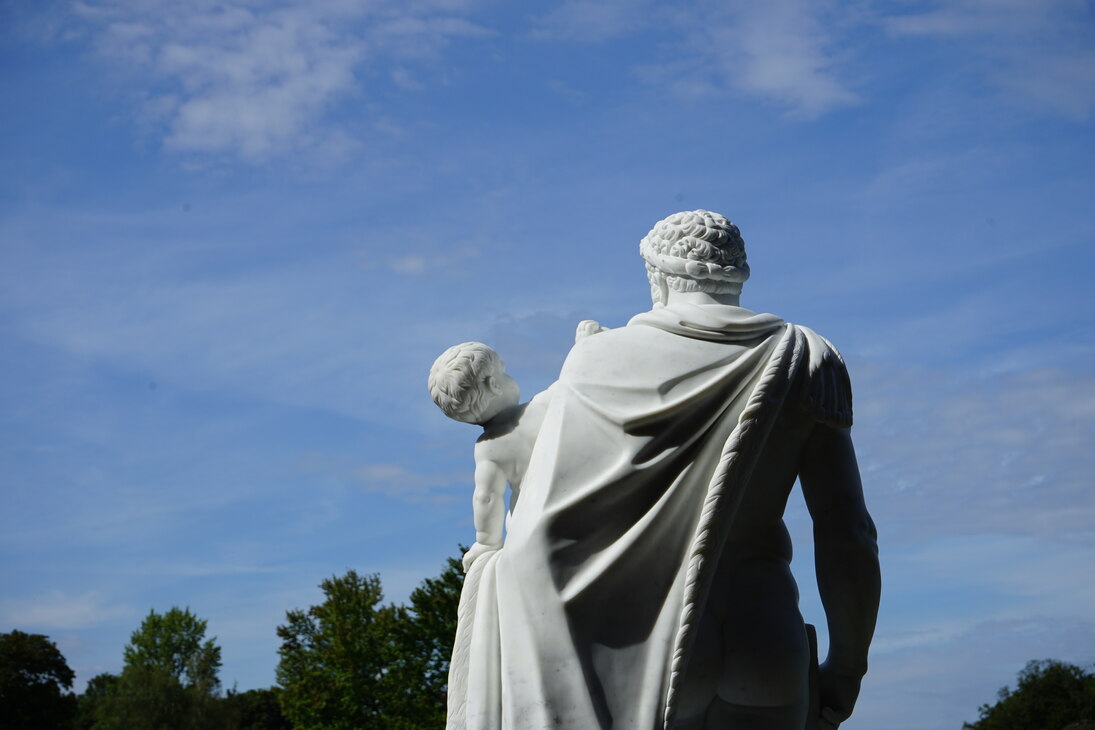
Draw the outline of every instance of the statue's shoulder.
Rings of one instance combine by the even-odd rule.
[[[607,364],[616,363],[623,359],[630,361],[637,352],[641,352],[649,341],[650,332],[642,332],[641,329],[652,330],[652,328],[634,328],[630,326],[608,329],[578,340],[568,353],[561,370],[560,379],[567,380],[575,376],[581,377],[591,372],[600,372]]]
[[[801,362],[798,379],[798,397],[801,405],[820,421],[837,427],[846,428],[851,427],[853,419],[851,382],[845,362],[837,349],[831,342],[808,327],[791,324],[799,334],[802,343]]]

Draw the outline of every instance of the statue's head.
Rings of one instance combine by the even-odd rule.
[[[435,404],[449,417],[462,422],[477,424],[483,424],[503,409],[518,404],[520,392],[515,381],[505,373],[504,366],[496,351],[484,344],[477,342],[467,342],[450,347],[438,357],[431,367],[428,380],[428,389]]]
[[[698,291],[713,294],[740,294],[743,282],[750,277],[743,240],[737,227],[722,215],[701,209],[676,213],[659,221],[640,243],[640,253],[645,261],[655,307],[666,303],[668,289],[683,292]]]

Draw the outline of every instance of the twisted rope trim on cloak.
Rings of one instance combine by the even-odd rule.
[[[721,550],[728,521],[740,500],[741,492],[728,495],[729,487],[738,485],[744,454],[748,455],[754,440],[768,432],[779,410],[778,406],[786,396],[802,356],[804,337],[795,325],[788,325],[782,339],[741,414],[737,425],[725,443],[718,463],[711,478],[690,553],[682,609],[675,641],[663,723],[665,729],[670,727],[677,708],[678,689],[684,673],[686,659],[690,654],[701,607],[705,601],[711,578],[711,569],[717,562],[717,551]]]
[[[472,618],[476,610],[480,582],[486,565],[490,561],[483,559],[490,557],[490,553],[482,556],[472,564],[471,570],[465,577],[458,608],[457,629],[448,677],[446,730],[466,730],[467,683],[470,664],[470,653],[473,624]]]

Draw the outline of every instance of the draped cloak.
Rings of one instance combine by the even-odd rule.
[[[792,399],[834,425],[850,425],[850,386],[840,355],[821,336],[772,316],[730,306],[678,304],[635,316],[626,327],[597,334],[576,343],[548,394],[550,398],[521,488],[508,520],[504,547],[477,559],[465,579],[450,675],[448,730],[653,730],[670,727],[677,696],[716,563],[755,462],[784,403]]]

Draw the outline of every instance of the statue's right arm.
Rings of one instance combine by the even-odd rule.
[[[489,546],[498,546],[502,544],[505,515],[504,495],[507,482],[506,475],[500,466],[492,460],[481,459],[476,462],[474,477],[475,484],[473,496],[473,521],[476,531],[476,542]]]
[[[463,561],[465,571],[469,570],[472,563],[483,553],[498,549],[502,545],[505,516],[505,506],[504,497],[507,480],[504,470],[494,461],[486,458],[477,451],[474,481],[475,485],[473,495],[473,523],[476,530],[476,542],[465,555]]]
[[[859,683],[867,668],[867,655],[877,616],[881,585],[876,530],[865,504],[859,471],[849,430],[817,422],[807,442],[800,467],[800,479],[805,499],[813,521],[816,569],[819,591],[825,610],[829,632],[829,654],[821,669],[821,701],[844,718],[850,715],[859,690]]]

